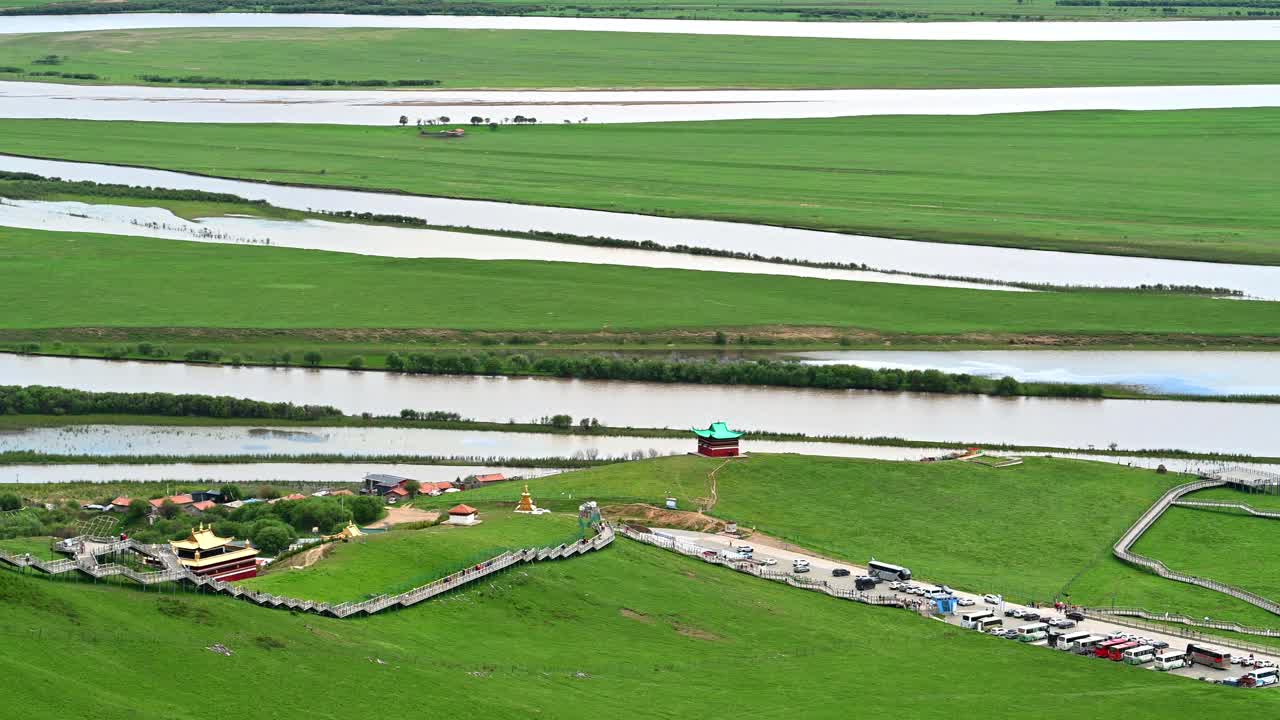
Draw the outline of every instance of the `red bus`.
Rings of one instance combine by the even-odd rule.
[[[1110,648],[1129,642],[1129,641],[1123,638],[1118,638],[1099,643],[1094,649],[1094,653],[1096,657],[1103,658],[1108,658],[1109,654]]]
[[[1186,652],[1186,657],[1188,664],[1197,663],[1219,669],[1229,669],[1231,662],[1231,657],[1229,653],[1205,646],[1200,645],[1188,644]]]
[[[1140,647],[1142,643],[1135,641],[1127,641],[1121,644],[1112,646],[1108,649],[1108,659],[1118,662],[1123,660],[1123,656],[1124,652],[1133,648]]]

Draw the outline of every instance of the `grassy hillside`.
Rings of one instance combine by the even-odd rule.
[[[365,620],[340,621],[261,608],[223,597],[145,592],[106,585],[54,582],[0,570],[0,602],[6,621],[5,642],[0,644],[0,670],[6,677],[6,703],[33,720],[78,717],[180,720],[208,717],[207,697],[219,697],[218,713],[258,717],[268,704],[274,719],[330,720],[370,714],[407,718],[444,704],[423,699],[427,688],[449,688],[451,715],[462,718],[747,716],[757,718],[845,718],[854,699],[862,711],[914,718],[972,717],[1065,719],[1104,714],[1122,703],[1155,717],[1216,713],[1245,717],[1272,714],[1280,697],[1273,693],[1244,693],[961,632],[896,610],[869,608],[787,588],[620,540],[605,551],[561,563],[522,568],[438,601]],[[82,667],[111,667],[110,680],[66,671],[70,657]],[[203,649],[216,642],[232,649],[230,658]],[[192,677],[200,678],[200,692],[190,692]],[[913,671],[926,657],[929,672]]]
[[[376,29],[223,29],[114,31],[0,36],[0,67],[99,75],[97,80],[30,78],[39,81],[144,84],[143,75],[181,78],[357,80],[439,80],[441,88],[845,88],[1024,87],[1268,83],[1275,78],[1266,68],[1280,60],[1280,46],[1264,42],[1082,42],[856,41],[830,39],[561,32]],[[64,59],[56,68],[32,62],[52,53]],[[164,85],[237,86],[232,84],[171,80]]]
[[[0,324],[10,329],[117,327],[147,328],[423,328],[481,330],[613,331],[786,326],[821,326],[913,335],[959,335],[977,333],[1032,333],[1048,335],[1162,334],[1204,337],[1273,336],[1280,325],[1280,304],[1225,301],[1194,297],[1115,292],[1013,293],[703,272],[517,261],[422,260],[356,256],[326,252],[0,228]]]
[[[19,120],[0,121],[0,151],[57,158],[136,164],[231,177],[775,224],[933,241],[1251,263],[1280,263],[1273,231],[1280,223],[1280,208],[1267,191],[1280,156],[1280,109],[1153,112],[1059,112],[970,117],[881,117],[803,120],[513,127],[472,133],[464,142],[444,143],[420,139],[415,128],[192,124]]]
[[[507,551],[530,547],[552,546],[578,539],[577,515],[557,514],[538,516],[518,515],[512,512],[513,504],[487,504],[480,508],[481,525],[471,527],[441,525],[426,529],[393,531],[334,546],[330,556],[305,569],[272,568],[266,574],[240,583],[253,588],[291,597],[328,602],[359,601],[371,596],[398,593],[429,582]],[[458,495],[451,498],[456,505]]]
[[[1258,625],[1275,625],[1275,616],[1229,597],[1138,572],[1111,558],[1110,545],[1163,491],[1185,479],[1102,463],[1029,457],[1023,465],[998,470],[962,463],[927,464],[782,455],[759,455],[730,464],[717,474],[718,501],[711,514],[835,557],[864,564],[871,556],[911,567],[920,577],[979,592],[998,592],[1020,600],[1051,600],[1065,591],[1076,604],[1141,606],[1237,620]],[[679,498],[683,509],[692,509],[709,494],[707,475],[720,461],[693,457],[679,457],[594,468],[529,482],[536,502],[553,507],[579,497],[593,497],[605,502],[640,502],[658,505],[670,494]],[[473,491],[469,498],[502,497],[514,502],[514,488],[506,486]]]

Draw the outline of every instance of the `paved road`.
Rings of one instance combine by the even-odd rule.
[[[851,589],[855,587],[854,577],[867,573],[865,566],[837,562],[826,558],[773,546],[769,539],[755,538],[748,542],[725,536],[675,529],[662,529],[660,532],[709,550],[726,550],[749,543],[754,549],[754,558],[758,560],[776,560],[775,570],[790,572],[793,560],[804,559],[810,562],[812,570],[804,575],[815,580],[825,580],[832,586]],[[1081,631],[1103,636],[1116,632],[1167,642],[1172,649],[1182,650],[1189,640],[1174,634],[1134,628],[1097,618],[1087,618],[1069,632]],[[1027,606],[1011,603],[994,606],[983,604],[982,595],[958,590],[954,594],[959,598],[974,600],[974,606],[957,608],[957,615],[945,617],[948,623],[958,625],[962,613],[988,608],[1002,618],[1006,628],[1015,628],[1026,623],[1016,618],[1004,617],[1003,611],[1007,608],[1027,608]],[[1190,677],[1207,677],[1218,679],[1240,676],[1248,670],[1235,665],[1229,670],[1218,670],[1198,665],[1171,671],[1169,673]],[[873,593],[896,596],[915,601],[919,596],[889,590],[888,582],[879,584]],[[839,566],[851,570],[851,576],[833,578],[831,571]],[[1280,653],[1272,655],[1255,655],[1260,658],[1280,665]],[[924,587],[933,587],[935,582],[915,578],[912,583]],[[1062,617],[1050,608],[1037,610],[1043,614]],[[883,558],[887,562],[901,562],[902,558]],[[1091,658],[1080,657],[1081,661],[1105,662]],[[993,643],[1012,641],[991,637]],[[1045,641],[1032,644],[1048,649]],[[1154,669],[1151,663],[1143,668]],[[1232,655],[1242,654],[1233,650]],[[1219,645],[1224,650],[1230,649]]]

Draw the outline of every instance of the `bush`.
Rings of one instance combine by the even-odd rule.
[[[364,367],[365,361],[362,356],[353,356],[347,363],[347,368],[354,370],[359,370]]]
[[[8,511],[17,510],[22,507],[22,501],[20,497],[13,493],[0,494],[0,511]]]
[[[315,351],[308,351],[303,356],[303,360],[305,364],[311,367],[315,367],[319,366],[323,359],[321,354]]]
[[[257,524],[250,538],[254,545],[267,554],[274,555],[284,550],[292,543],[296,536],[291,528],[277,521],[268,520]]]
[[[381,498],[370,496],[360,496],[352,499],[347,505],[350,509],[353,521],[357,524],[364,525],[375,521],[381,517],[385,511],[384,504]]]

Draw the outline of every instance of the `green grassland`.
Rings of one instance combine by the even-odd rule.
[[[142,76],[174,78],[213,77],[230,79],[437,80],[442,88],[898,88],[1108,86],[1269,83],[1275,78],[1269,68],[1280,61],[1280,44],[1263,42],[1070,42],[893,41],[587,32],[375,29],[292,29],[165,29],[0,36],[0,67],[100,76],[94,80],[30,77],[34,81],[110,84],[149,84]],[[63,59],[58,66],[34,64],[35,60],[53,54]],[[210,85],[209,81],[169,81],[166,85]],[[0,73],[0,79],[24,79],[23,75]]]
[[[1161,560],[1173,569],[1231,584],[1269,598],[1280,598],[1280,569],[1272,562],[1280,535],[1280,521],[1220,511],[1175,507],[1169,509],[1136,544],[1135,551],[1146,556]]]
[[[927,464],[785,455],[757,455],[748,460],[731,463],[717,473],[717,502],[712,514],[836,558],[864,564],[871,556],[911,567],[919,577],[977,592],[997,592],[1021,601],[1051,601],[1065,593],[1073,603],[1092,606],[1136,606],[1233,620],[1252,625],[1275,626],[1275,616],[1227,596],[1146,574],[1113,559],[1110,546],[1131,523],[1169,487],[1187,478],[1106,464],[1061,459],[1027,458],[1023,465],[997,470],[964,463]],[[593,468],[530,481],[530,488],[537,503],[560,510],[574,498],[593,497],[604,503],[660,503],[669,495],[677,496],[683,509],[697,509],[697,499],[709,496],[707,473],[721,461],[692,457],[678,457]],[[503,486],[469,491],[468,501],[500,498],[514,502],[516,489]]]
[[[0,152],[85,161],[134,164],[227,177],[774,224],[931,241],[1263,264],[1280,262],[1273,231],[1280,223],[1280,207],[1268,194],[1274,168],[1280,161],[1280,109],[1237,109],[1197,111],[1061,112],[965,117],[898,116],[829,119],[513,127],[473,132],[464,141],[447,143],[421,138],[413,128],[288,125],[240,125],[24,120],[0,120]]]
[[[0,539],[0,551],[16,554],[30,553],[35,558],[48,560],[59,559],[67,556],[56,553],[52,549],[52,543],[57,539],[50,537],[18,537]]]
[[[1280,511],[1280,495],[1245,492],[1228,487],[1220,487],[1199,491],[1184,498],[1189,501],[1202,501],[1235,503],[1247,505],[1259,510],[1268,511]]]
[[[202,0],[123,0],[107,3],[85,0],[3,0],[0,10],[13,9],[31,12],[47,7],[63,12],[90,13],[142,11],[191,12],[227,11],[276,12],[375,12],[381,14],[462,14],[751,20],[906,21],[1055,20],[1141,20],[1179,18],[1235,19],[1275,13],[1230,0],[1206,7],[1116,7],[1104,2],[1098,6],[1059,5],[1051,0],[879,0],[855,4],[826,0],[780,3],[775,0],[735,0],[713,4],[663,0],[621,3],[616,0],[580,0],[535,4],[525,0],[352,0],[339,4],[314,0],[280,0],[256,5],[227,0],[214,6]]]
[[[515,514],[511,503],[489,503],[479,507],[481,524],[467,527],[445,525],[413,530],[396,529],[334,546],[331,555],[305,569],[273,568],[263,575],[240,583],[254,589],[292,597],[327,602],[359,601],[376,595],[397,593],[422,585],[511,550],[558,545],[578,539],[577,514],[558,514],[531,516]]]
[[[897,610],[870,608],[780,586],[619,539],[607,550],[562,562],[518,568],[481,585],[407,610],[347,622],[268,609],[220,596],[159,593],[88,583],[56,582],[0,570],[0,605],[6,617],[0,667],[6,678],[6,703],[33,720],[73,717],[181,720],[209,717],[208,697],[217,697],[219,714],[260,717],[267,706],[273,719],[337,720],[373,713],[389,717],[413,717],[444,704],[424,698],[425,688],[448,689],[451,716],[467,718],[555,718],[733,716],[760,718],[847,718],[851,702],[861,711],[913,718],[982,717],[1002,720],[1034,716],[1051,720],[1101,715],[1123,704],[1150,718],[1212,713],[1251,718],[1274,713],[1279,695],[1236,691],[962,632]],[[111,667],[110,681],[67,670],[69,662],[79,667]],[[235,653],[227,658],[203,649],[217,642]]]
[[[1201,341],[1238,336],[1273,337],[1280,326],[1280,304],[1121,292],[1018,293],[672,270],[517,261],[424,260],[358,256],[327,252],[0,228],[0,326],[9,329],[64,328],[454,328],[484,330],[610,331],[783,326],[818,326],[934,336],[993,332],[1088,336],[1109,334],[1176,335]]]

